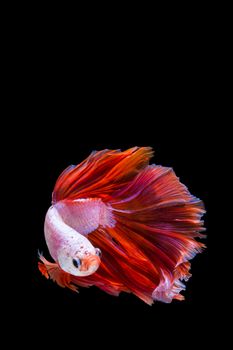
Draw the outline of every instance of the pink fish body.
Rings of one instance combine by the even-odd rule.
[[[51,207],[48,211],[46,216],[44,229],[46,242],[51,255],[55,261],[57,261],[64,271],[72,274],[76,276],[87,276],[95,272],[99,266],[100,262],[100,250],[92,245],[86,236],[91,232],[97,229],[101,223],[104,227],[110,227],[114,225],[114,221],[111,215],[111,211],[107,207],[100,199],[78,199],[73,201],[61,201]],[[89,260],[89,269],[84,269],[84,261]],[[81,265],[81,261],[83,266],[79,269],[75,265]],[[76,259],[76,263],[72,261]]]

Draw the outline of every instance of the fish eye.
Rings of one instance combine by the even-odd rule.
[[[77,268],[79,268],[81,265],[81,260],[79,259],[73,259],[72,261],[74,266]]]
[[[102,253],[100,249],[99,248],[96,248],[95,252],[96,250],[96,255],[99,257],[103,256],[102,255]]]

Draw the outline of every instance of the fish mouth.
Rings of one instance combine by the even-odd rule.
[[[92,255],[82,259],[82,262],[80,268],[79,266],[79,271],[81,271],[83,275],[88,275],[93,273],[97,270],[99,266],[101,261],[99,256],[97,255]]]

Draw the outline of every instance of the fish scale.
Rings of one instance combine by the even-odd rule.
[[[58,202],[55,206],[66,224],[73,228],[81,234],[86,235],[97,229],[101,225],[104,227],[113,227],[115,222],[113,216],[111,212],[111,207],[104,204],[101,199],[96,199],[88,198],[86,199],[80,199],[72,201],[64,201]]]

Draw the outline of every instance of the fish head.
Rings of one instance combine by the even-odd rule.
[[[78,246],[73,245],[71,248],[69,244],[64,246],[58,251],[57,258],[59,264],[62,270],[71,274],[75,276],[79,276],[81,277],[88,276],[94,273],[98,269],[101,262],[101,252],[99,248],[95,248],[89,241],[88,245],[85,243],[85,249],[81,249],[84,245]]]

